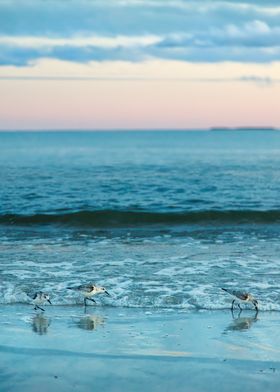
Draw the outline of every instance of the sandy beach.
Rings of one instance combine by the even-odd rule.
[[[1,353],[0,390],[4,392],[9,391],[91,391],[95,390],[126,391],[169,391],[264,391],[278,391],[280,379],[279,320],[279,314],[275,312],[260,313],[256,316],[254,312],[244,310],[238,318],[238,311],[233,318],[230,311],[211,311],[193,312],[160,310],[151,312],[146,310],[89,306],[84,313],[84,308],[79,306],[47,306],[45,313],[33,311],[31,306],[23,305],[8,305],[0,307],[1,323],[0,349]]]

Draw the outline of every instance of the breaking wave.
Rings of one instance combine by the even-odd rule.
[[[202,211],[166,212],[132,211],[102,210],[94,211],[81,211],[68,213],[23,215],[19,214],[6,214],[0,215],[0,224],[5,225],[20,225],[24,226],[35,225],[60,225],[78,227],[112,227],[116,228],[121,227],[132,227],[163,224],[170,225],[184,225],[199,224],[203,225],[212,224],[267,224],[280,223],[280,210],[269,210],[265,211],[247,210],[226,210],[220,211],[216,210]]]

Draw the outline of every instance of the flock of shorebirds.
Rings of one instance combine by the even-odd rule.
[[[234,309],[234,304],[236,304],[241,312],[242,310],[241,303],[249,303],[253,305],[257,313],[258,311],[258,302],[253,295],[247,292],[242,291],[232,290],[223,288],[221,289],[229,294],[233,297],[231,308],[232,312]],[[103,287],[98,286],[94,284],[86,284],[82,285],[73,287],[67,287],[67,289],[76,291],[81,294],[84,298],[84,305],[87,306],[87,301],[92,301],[90,302],[97,303],[92,297],[100,293],[104,293],[109,296],[110,296],[107,290]],[[41,307],[47,302],[51,305],[50,297],[48,294],[41,291],[36,292],[32,299],[33,299],[34,308],[35,310],[39,309],[43,311],[45,310]]]
[[[107,290],[103,287],[98,286],[94,284],[84,284],[86,285],[82,285],[71,287],[67,287],[67,289],[76,291],[83,295],[84,299],[84,305],[87,306],[87,302],[88,300],[94,303],[96,303],[96,302],[92,297],[97,294],[102,293],[106,293],[109,297],[110,295]],[[41,307],[47,302],[52,305],[49,294],[39,291],[34,294],[34,295],[32,299],[33,300],[34,308],[35,310],[39,309],[43,311],[45,310]]]

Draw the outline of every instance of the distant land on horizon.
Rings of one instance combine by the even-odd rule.
[[[222,127],[218,126],[220,127],[212,127],[211,126],[210,131],[257,131],[278,131],[279,129],[275,127],[269,126],[263,126],[265,127],[257,126],[250,126],[232,127]]]

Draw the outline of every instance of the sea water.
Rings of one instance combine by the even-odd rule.
[[[48,292],[54,305],[83,303],[83,299],[66,287],[91,282],[106,287],[111,297],[99,295],[95,301],[103,306],[177,309],[223,309],[230,306],[231,298],[220,288],[241,289],[253,293],[259,300],[261,310],[280,310],[280,134],[276,131],[183,131],[168,131],[118,132],[1,132],[0,138],[0,304],[30,302],[30,297],[37,289]]]

